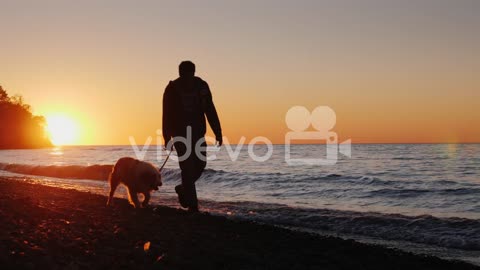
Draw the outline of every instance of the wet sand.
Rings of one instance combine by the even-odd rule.
[[[331,237],[326,237],[258,224],[201,214],[191,215],[181,210],[160,206],[156,208],[135,210],[123,199],[115,199],[113,208],[105,207],[106,197],[78,191],[43,186],[23,181],[0,178],[0,230],[0,265],[2,269],[186,269],[380,269],[480,269],[462,262],[448,261],[433,257],[421,256],[382,247]]]

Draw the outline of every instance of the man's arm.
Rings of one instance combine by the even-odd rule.
[[[216,137],[217,142],[218,142],[221,146],[223,142],[222,135],[222,131],[221,126],[217,112],[213,102],[213,100],[211,92],[207,83],[205,81],[205,85],[201,91],[202,99],[202,103],[204,111],[207,117],[207,119]]]
[[[166,148],[168,143],[173,135],[173,125],[172,127],[173,122],[172,105],[173,107],[172,101],[173,103],[172,96],[172,82],[170,82],[167,86],[164,93],[163,98],[163,106],[162,125],[162,129],[165,146]]]

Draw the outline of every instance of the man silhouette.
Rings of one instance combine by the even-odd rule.
[[[198,212],[198,204],[195,183],[201,175],[206,165],[206,144],[205,140],[206,126],[205,115],[216,137],[217,144],[222,146],[222,132],[219,120],[208,84],[200,78],[195,76],[195,65],[190,61],[185,61],[179,64],[179,78],[169,83],[165,90],[163,98],[163,134],[166,148],[171,148],[172,141],[179,158],[179,163],[181,171],[182,184],[175,187],[181,206],[188,209],[191,212]]]

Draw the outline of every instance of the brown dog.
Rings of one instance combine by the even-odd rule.
[[[129,157],[125,157],[118,160],[109,176],[110,192],[109,197],[107,202],[107,206],[112,204],[112,199],[116,189],[120,183],[124,184],[127,188],[129,201],[135,208],[146,207],[150,199],[150,192],[154,190],[158,190],[158,186],[162,186],[161,176],[159,171],[152,164]],[[144,194],[144,199],[141,206],[137,196],[138,192]]]

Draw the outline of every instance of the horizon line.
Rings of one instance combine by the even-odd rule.
[[[480,144],[480,140],[479,142],[384,142],[386,143],[380,142],[366,142],[350,143],[353,145],[403,145],[407,144],[418,145],[434,145],[439,144],[437,145],[446,144]],[[131,144],[73,144],[71,145],[55,145],[52,147],[44,147],[47,148],[63,147],[86,146],[131,146]],[[326,145],[319,143],[294,143],[293,145]],[[272,143],[272,145],[287,145],[284,143]],[[150,144],[150,146],[163,146],[163,144]],[[240,145],[238,144],[225,144],[222,145]],[[0,149],[1,150],[15,150],[13,149]],[[209,145],[214,145],[212,144],[206,144]],[[339,145],[342,143],[338,143]]]

